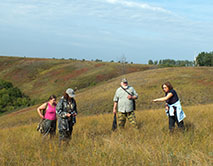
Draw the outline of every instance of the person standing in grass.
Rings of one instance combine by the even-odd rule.
[[[175,127],[175,123],[177,123],[179,129],[184,129],[184,124],[183,119],[186,117],[182,109],[180,101],[178,96],[176,92],[173,88],[173,87],[170,82],[165,82],[167,83],[162,84],[162,88],[165,93],[165,97],[158,98],[153,100],[153,102],[161,102],[166,101],[166,112],[169,118],[169,128],[171,132],[173,131]]]
[[[45,136],[49,134],[50,134],[50,138],[53,138],[51,137],[55,136],[56,130],[56,120],[57,122],[56,115],[56,97],[55,95],[51,95],[48,100],[49,101],[43,104],[37,108],[37,111],[39,115],[43,120],[42,125],[43,123],[42,128],[42,134]],[[41,112],[44,111],[44,113]]]
[[[134,128],[138,128],[136,121],[136,117],[134,112],[135,108],[135,101],[138,97],[138,95],[133,87],[129,86],[128,83],[127,79],[123,78],[121,82],[121,86],[116,90],[113,101],[114,101],[113,112],[115,115],[117,111],[117,106],[118,108],[118,125],[120,128],[124,128],[126,121],[126,117],[130,123]]]
[[[75,99],[74,100],[75,94],[74,89],[68,88],[64,94],[64,95],[60,100],[56,107],[56,112],[58,116],[58,120],[59,138],[59,144],[63,143],[69,144],[69,142],[71,139],[73,128],[73,127],[76,122],[77,109],[77,105]]]

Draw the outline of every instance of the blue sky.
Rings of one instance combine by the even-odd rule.
[[[72,58],[92,60],[101,59],[105,61],[119,61],[124,55],[127,61],[137,63],[147,63],[149,59],[155,60],[166,59],[193,60],[196,55],[203,51],[208,52],[213,50],[213,1],[207,0],[124,0],[0,0],[0,55],[13,56],[17,56],[54,58]]]

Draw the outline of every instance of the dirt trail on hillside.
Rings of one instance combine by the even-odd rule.
[[[32,111],[36,110],[37,106],[30,106],[32,107],[28,107],[18,111],[7,114],[7,116],[15,116],[22,113],[30,111]]]

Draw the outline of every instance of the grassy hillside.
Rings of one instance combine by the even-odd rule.
[[[192,68],[180,67],[178,68],[164,68],[132,73],[124,76],[129,79],[129,84],[133,86],[136,90],[139,95],[139,98],[136,102],[138,110],[151,109],[161,108],[163,104],[161,103],[156,104],[151,102],[154,98],[165,96],[161,88],[161,84],[167,81],[171,82],[178,94],[181,101],[184,106],[192,105],[213,103],[213,68]],[[116,90],[119,86],[122,76],[108,81],[104,84],[99,85],[92,88],[79,93],[76,98],[77,98],[79,110],[81,113],[88,114],[108,112],[112,112],[113,101],[113,97]]]
[[[161,103],[156,104],[151,102],[154,98],[160,97],[164,95],[161,89],[161,84],[167,81],[171,81],[181,100],[182,104],[186,106],[188,105],[207,104],[213,102],[213,67],[179,67],[167,68],[153,69],[153,66],[131,64],[125,65],[125,69],[128,74],[123,75],[123,68],[122,64],[116,63],[107,63],[83,61],[66,60],[44,59],[22,58],[0,57],[0,78],[5,79],[10,81],[27,95],[34,99],[38,100],[37,103],[40,103],[46,100],[49,95],[54,94],[61,96],[64,91],[67,87],[79,87],[76,98],[78,105],[79,113],[88,115],[104,113],[112,111],[114,93],[119,86],[122,77],[127,77],[130,85],[134,87],[139,95],[139,99],[137,101],[137,109],[143,110],[146,109],[154,109],[161,108],[163,104]]]
[[[119,63],[113,63],[95,62],[87,61],[67,60],[47,59],[29,58],[7,57],[0,57],[0,78],[12,82],[16,86],[20,88],[25,94],[29,96],[33,99],[40,100],[45,100],[52,94],[61,95],[67,87],[77,87],[80,89],[93,86],[101,82],[105,81],[123,74],[123,65]],[[125,64],[125,72],[128,73],[146,70],[154,67],[153,66],[145,65]]]
[[[33,98],[41,100],[46,98],[50,94],[54,93],[59,95],[68,87],[80,87],[76,97],[79,114],[70,146],[58,148],[58,132],[55,139],[51,141],[43,141],[36,129],[39,118],[36,111],[37,105],[9,114],[0,117],[0,165],[54,165],[111,165],[143,165],[147,166],[156,165],[162,165],[171,166],[175,165],[186,166],[192,166],[196,165],[209,166],[213,164],[213,146],[212,142],[213,138],[213,68],[165,68],[150,70],[151,66],[141,65],[127,65],[126,70],[130,73],[122,76],[122,65],[115,63],[106,63],[86,62],[67,60],[35,59],[18,58],[0,57],[0,78],[8,80],[12,82]],[[112,122],[112,114],[105,114],[112,111],[113,99],[114,94],[120,83],[121,77],[127,77],[130,85],[134,86],[139,95],[137,102],[137,108],[136,115],[139,126],[139,130],[133,130],[127,122],[126,131],[111,132]],[[182,102],[184,111],[187,117],[185,120],[186,131],[184,133],[177,131],[171,135],[168,132],[168,120],[161,104],[151,103],[152,99],[163,96],[164,94],[161,89],[161,84],[166,81],[171,81],[179,96]]]
[[[111,132],[112,118],[112,114],[97,115],[91,116],[78,117],[73,136],[70,146],[58,148],[58,132],[55,139],[51,141],[46,140],[42,141],[42,138],[36,130],[36,124],[31,120],[35,117],[38,117],[35,111],[30,111],[19,113],[15,113],[0,117],[0,161],[1,165],[8,165],[12,166],[27,165],[35,166],[40,165],[49,165],[56,166],[61,165],[65,166],[72,165],[77,165],[81,166],[90,165],[100,165],[107,166],[112,165],[125,166],[129,165],[162,166],[211,166],[213,163],[213,146],[212,142],[213,138],[213,104],[201,105],[186,107],[183,108],[187,116],[185,120],[186,131],[183,133],[176,130],[172,135],[168,133],[168,120],[163,109],[159,110],[148,110],[135,112],[140,129],[138,131],[132,130],[128,122],[126,125],[126,131]]]

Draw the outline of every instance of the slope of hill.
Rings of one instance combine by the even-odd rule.
[[[184,106],[188,105],[192,105],[213,103],[213,68],[209,67],[201,68],[193,68],[180,67],[176,68],[164,68],[132,73],[125,75],[129,81],[129,84],[133,86],[136,90],[139,95],[136,105],[138,110],[149,109],[162,108],[163,103],[152,103],[153,98],[163,97],[164,94],[161,88],[162,83],[169,81],[171,82],[178,94],[181,101]],[[112,111],[114,94],[117,88],[119,87],[120,81],[123,76],[115,78],[105,83],[79,93],[76,98],[77,98],[79,108],[79,112],[86,114],[103,113]]]
[[[136,112],[137,121],[139,125],[139,130],[133,130],[127,121],[126,130],[111,132],[112,122],[112,114],[108,114],[82,117],[77,117],[77,123],[74,127],[73,136],[69,146],[58,148],[58,132],[54,139],[50,141],[42,138],[36,130],[37,123],[31,121],[34,116],[38,117],[35,111],[27,111],[11,116],[16,113],[0,117],[0,161],[1,165],[29,165],[33,166],[42,165],[61,165],[65,166],[72,165],[77,165],[81,166],[90,165],[104,165],[108,166],[115,165],[120,165],[124,166],[131,165],[159,166],[163,165],[172,166],[192,166],[196,165],[209,166],[213,164],[213,146],[212,142],[213,138],[213,105],[199,105],[187,107],[183,107],[187,116],[185,122],[186,131],[183,133],[176,130],[173,134],[169,134],[168,129],[168,120],[163,110],[146,110]]]
[[[29,58],[7,57],[0,57],[0,78],[12,82],[16,86],[20,88],[26,95],[30,96],[30,98],[38,100],[46,100],[48,96],[52,94],[61,95],[67,87],[76,87],[80,89],[93,86],[99,83],[113,78],[123,74],[123,72],[128,73],[137,71],[141,71],[149,69],[154,68],[154,66],[145,65],[129,64],[125,64],[125,72],[122,64],[118,63],[94,62],[89,61],[69,60],[45,59]]]
[[[72,87],[82,85],[82,89],[77,92],[76,101],[77,99],[79,113],[75,127],[73,137],[70,146],[58,148],[58,133],[53,141],[42,140],[39,134],[36,130],[36,126],[39,120],[36,110],[37,105],[6,115],[0,117],[0,163],[3,165],[68,165],[72,164],[77,165],[172,165],[213,165],[213,146],[212,142],[213,138],[213,76],[213,68],[166,68],[150,70],[145,70],[143,65],[138,68],[130,65],[129,68],[133,67],[135,71],[139,70],[143,70],[138,72],[130,73],[125,75],[117,74],[112,77],[106,77],[118,70],[119,64],[87,62],[72,62],[60,60],[42,60],[34,63],[33,59],[16,59],[12,62],[10,58],[9,62],[0,62],[6,66],[1,67],[0,77],[16,82],[16,85],[32,95],[41,99],[46,89],[51,90],[59,94],[68,86]],[[139,126],[139,130],[133,131],[127,122],[125,131],[111,132],[112,118],[112,114],[104,114],[102,113],[112,112],[113,98],[115,91],[119,86],[122,77],[126,77],[129,81],[130,85],[134,86],[139,95],[137,102],[137,108],[136,115]],[[182,102],[184,111],[187,116],[185,120],[186,131],[184,133],[176,131],[171,136],[168,132],[168,121],[163,108],[163,104],[154,104],[151,102],[153,98],[164,96],[161,87],[161,83],[169,80],[177,91]],[[57,83],[58,87],[54,83],[48,84],[55,77],[60,80],[66,78],[64,72],[71,71],[69,68],[76,67],[71,74],[85,68],[85,65],[89,66],[86,72],[79,73],[71,79],[68,79],[69,85],[64,82]],[[104,75],[104,79],[100,80],[101,83],[88,87],[88,80],[93,81],[100,74]],[[29,78],[30,74],[35,69],[36,74],[32,74],[36,79]],[[25,67],[16,72],[22,62]],[[30,68],[30,66],[36,64],[39,66]],[[83,115],[97,114],[92,116],[85,116]],[[29,71],[23,69],[29,67]]]

